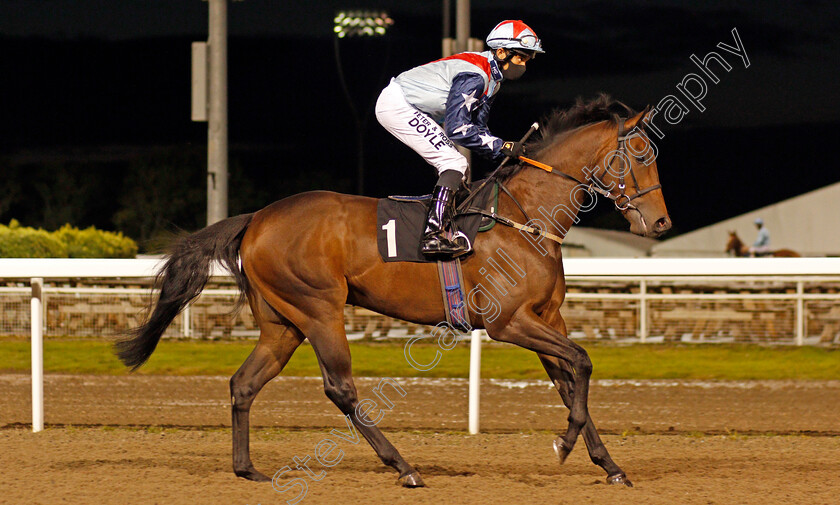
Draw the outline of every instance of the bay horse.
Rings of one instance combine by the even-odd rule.
[[[729,238],[727,242],[725,252],[731,256],[744,257],[748,257],[752,256],[747,245],[742,241],[734,230],[728,232],[729,234]],[[787,257],[801,257],[800,254],[790,249],[779,249],[777,250],[770,251],[766,254],[761,254],[758,256]]]
[[[357,411],[357,394],[351,372],[351,357],[344,326],[343,307],[348,303],[414,323],[434,325],[446,319],[435,263],[383,262],[377,250],[377,199],[322,191],[313,191],[284,198],[254,213],[228,218],[175,242],[157,278],[160,295],[148,319],[128,338],[116,343],[116,353],[125,365],[136,369],[150,357],[167,325],[199,294],[209,278],[212,261],[219,261],[234,277],[261,331],[256,346],[229,382],[232,406],[233,469],[237,476],[256,481],[272,480],[253,466],[249,450],[249,410],[258,392],[283,369],[298,346],[307,338],[316,352],[326,395],[366,439],[383,463],[399,472],[398,482],[409,488],[425,485],[418,471],[405,460],[364,412]],[[603,95],[593,101],[579,101],[567,111],[556,111],[543,122],[540,137],[528,143],[527,150],[540,162],[555,169],[552,174],[528,164],[509,165],[496,174],[509,190],[500,194],[496,212],[512,220],[528,215],[554,219],[555,232],[564,234],[575,221],[582,204],[580,196],[600,194],[613,200],[634,233],[655,238],[672,227],[660,188],[656,162],[639,154],[650,150],[642,125],[649,108],[639,114],[627,108],[627,118],[614,112],[617,103]],[[533,236],[499,224],[478,239],[473,253],[461,260],[466,293],[482,282],[485,262],[500,249],[527,274],[509,286],[493,318],[483,309],[493,302],[480,292],[469,307],[469,320],[495,340],[534,350],[569,411],[567,431],[554,440],[553,448],[562,464],[582,432],[591,460],[606,471],[608,483],[633,486],[623,470],[611,458],[590,417],[587,401],[592,364],[587,352],[570,338],[559,310],[565,298],[561,244],[546,240],[536,243]],[[632,184],[625,186],[625,174],[632,176]]]

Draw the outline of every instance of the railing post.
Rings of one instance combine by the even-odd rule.
[[[188,338],[192,338],[191,317],[191,313],[190,309],[192,304],[188,304],[184,309],[182,313],[182,331],[183,337]]]
[[[472,330],[471,335],[470,364],[469,379],[469,410],[468,421],[470,435],[479,433],[479,408],[480,386],[481,337],[481,330]]]
[[[798,279],[796,287],[796,317],[795,340],[797,346],[802,346],[804,343],[805,327],[804,302],[804,281]]]
[[[641,343],[645,343],[648,335],[647,312],[647,283],[645,278],[640,279],[639,304],[639,337]]]
[[[43,302],[43,278],[31,278],[31,359],[32,381],[32,432],[41,432],[44,426],[43,378],[43,336],[44,330],[43,323],[44,319]]]

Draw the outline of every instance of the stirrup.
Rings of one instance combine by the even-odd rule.
[[[471,242],[465,233],[459,230],[454,234],[450,240],[458,247],[459,251],[463,251],[455,255],[454,257],[458,257],[467,254],[471,253],[473,249]]]

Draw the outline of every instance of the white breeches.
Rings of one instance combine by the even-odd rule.
[[[393,79],[390,84],[382,91],[377,101],[375,111],[377,119],[382,126],[393,135],[416,152],[430,164],[436,168],[439,174],[446,170],[455,170],[463,174],[467,171],[468,160],[459,152],[453,143],[446,135],[442,128],[427,115],[415,108],[407,102],[399,85]]]

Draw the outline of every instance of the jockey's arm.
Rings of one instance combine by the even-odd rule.
[[[769,245],[770,240],[769,233],[765,228],[761,228],[758,233],[757,237],[753,245],[755,247],[761,247]]]
[[[489,130],[486,123],[492,99],[487,100],[484,96],[485,83],[481,76],[475,73],[464,72],[455,77],[448,96],[445,113],[445,132],[452,141],[486,158],[495,159],[501,157],[502,139],[493,135]]]

